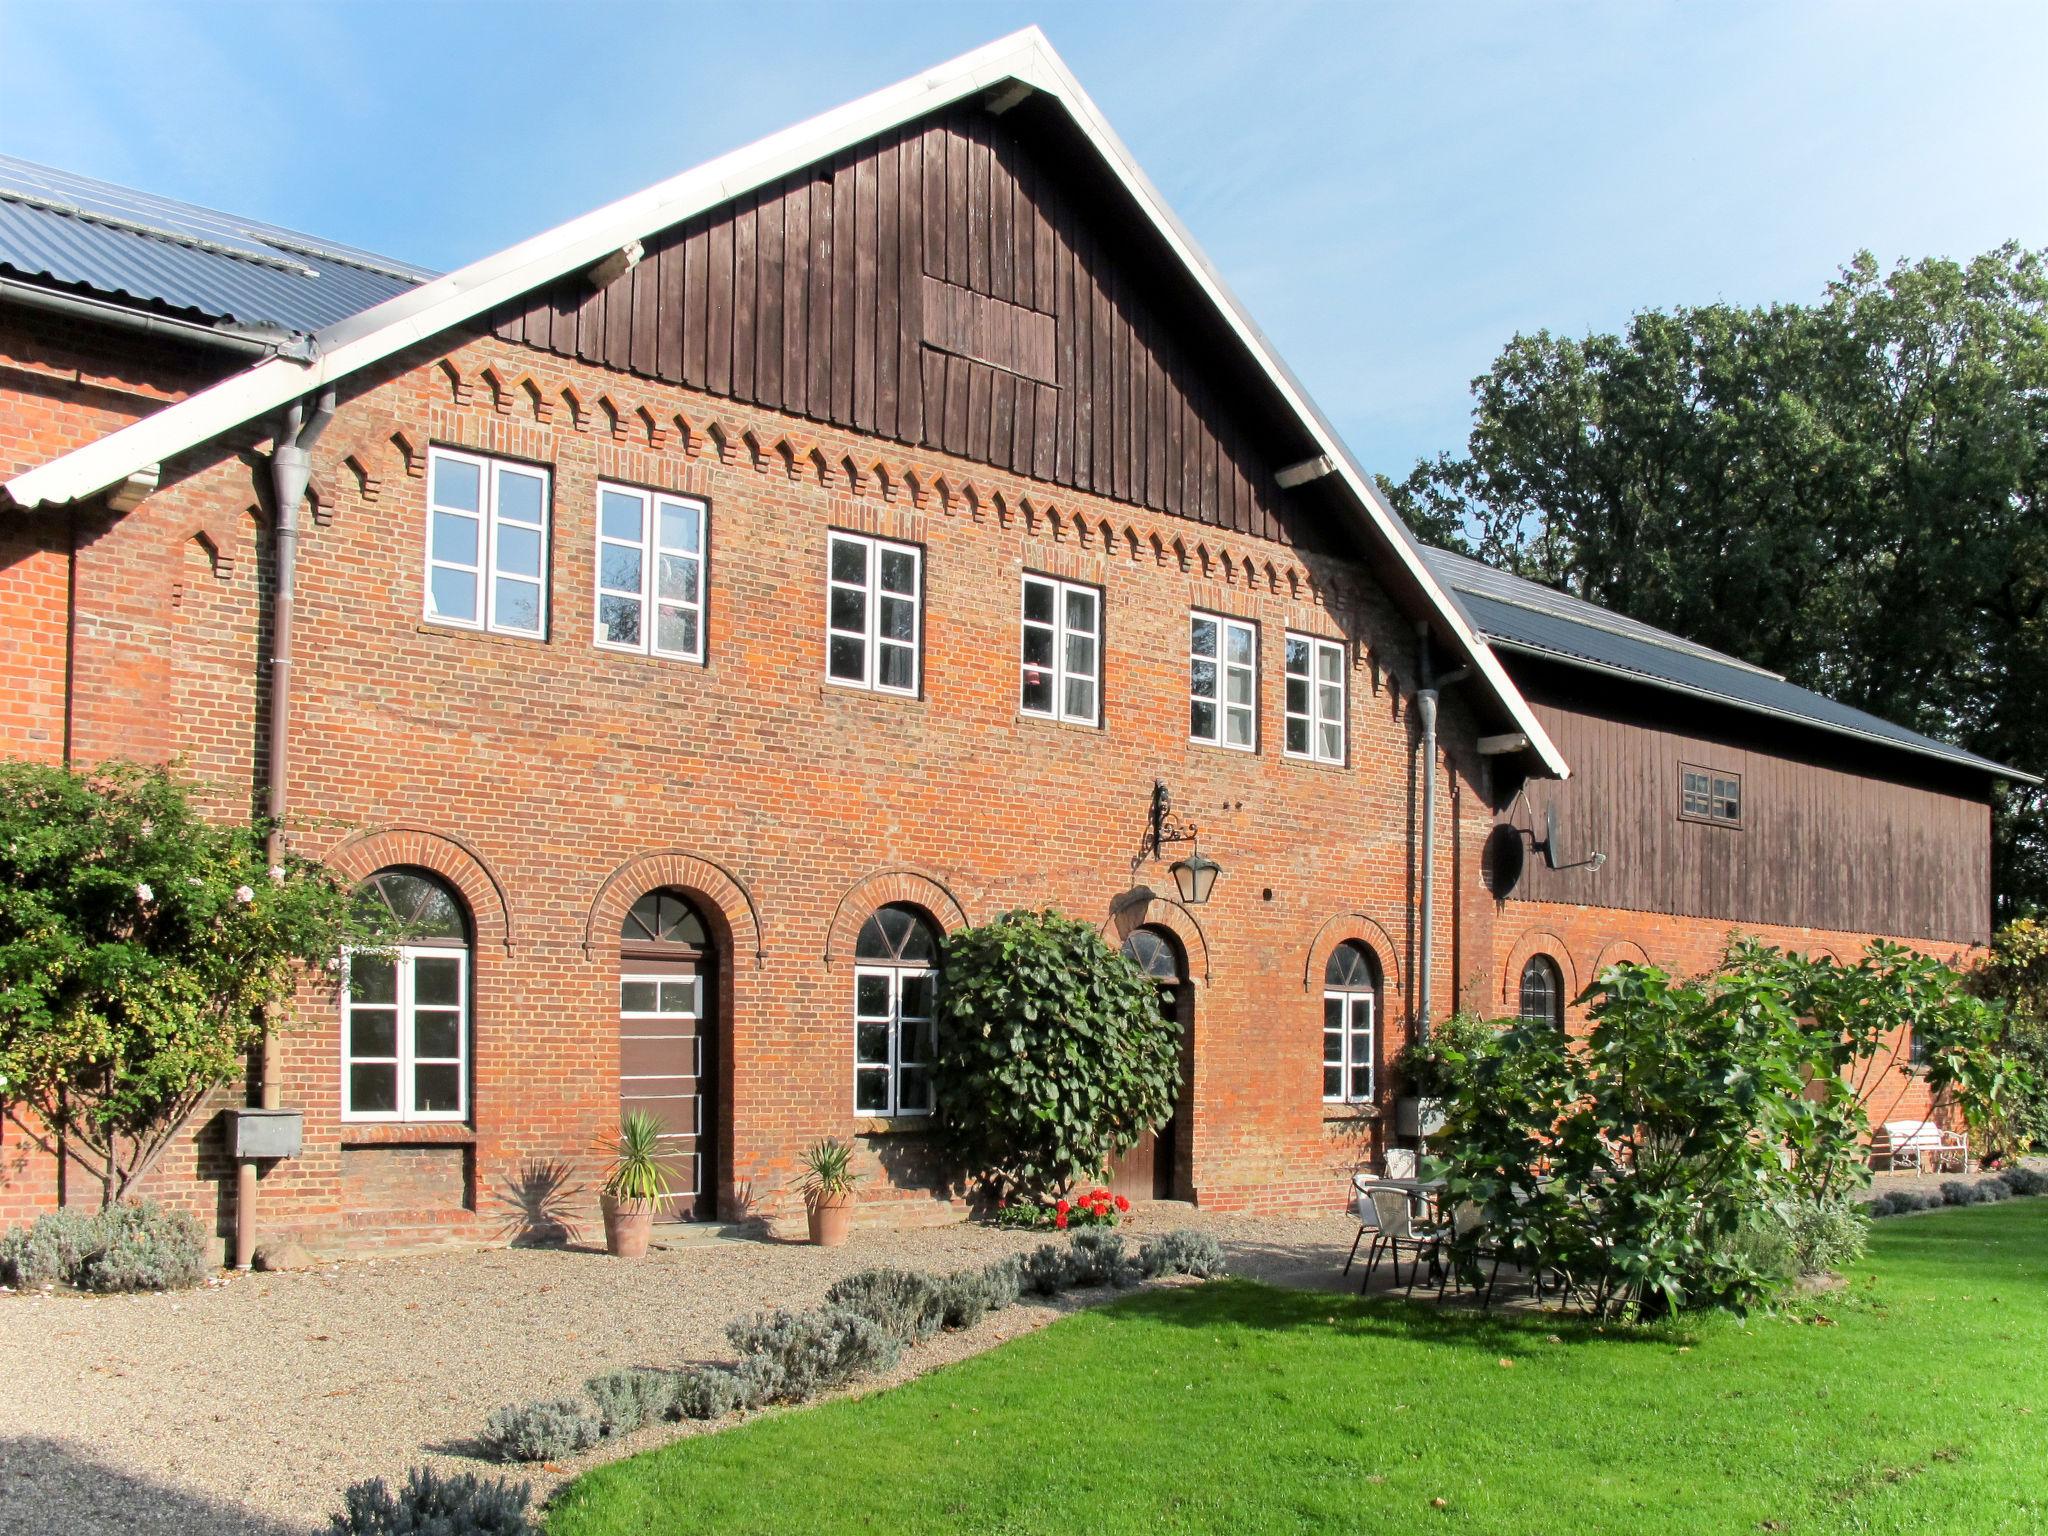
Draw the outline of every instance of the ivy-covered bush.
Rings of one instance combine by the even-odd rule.
[[[595,1376],[586,1381],[586,1391],[597,1410],[597,1415],[603,1434],[613,1436],[630,1433],[668,1413],[675,1391],[675,1378],[666,1372],[644,1369],[620,1369]]]
[[[729,1324],[726,1334],[746,1364],[759,1372],[760,1401],[801,1403],[864,1375],[890,1368],[900,1356],[902,1345],[897,1338],[866,1317],[835,1306],[804,1312],[772,1311]]]
[[[0,1234],[0,1283],[23,1288],[59,1283],[101,1292],[180,1289],[197,1284],[209,1270],[204,1231],[192,1217],[145,1201],[85,1213],[67,1208],[45,1213],[32,1223]]]
[[[404,1489],[394,1494],[380,1477],[351,1485],[345,1492],[343,1512],[331,1517],[330,1536],[534,1536],[536,1529],[529,1518],[530,1486],[495,1479],[487,1482],[470,1473],[446,1476],[426,1467],[410,1471]]]
[[[603,1434],[599,1419],[587,1412],[582,1401],[564,1398],[505,1405],[493,1411],[487,1422],[481,1439],[487,1452],[499,1460],[532,1462],[549,1461],[579,1454],[595,1445]]]
[[[1172,1116],[1179,1088],[1181,1029],[1161,1013],[1155,987],[1091,925],[1048,912],[1013,911],[981,927],[958,929],[944,941],[944,982],[933,1076],[937,1132],[950,1162],[994,1196],[1044,1203],[1046,1194],[1099,1176],[1111,1161]]]
[[[871,1320],[904,1347],[916,1344],[936,1333],[944,1322],[945,1304],[940,1282],[925,1274],[890,1268],[876,1268],[840,1278],[827,1289],[827,1304],[850,1311]]]
[[[1148,1276],[1184,1275],[1205,1280],[1227,1273],[1227,1261],[1220,1243],[1213,1235],[1196,1229],[1177,1229],[1145,1243],[1140,1252],[1139,1265],[1141,1272]]]

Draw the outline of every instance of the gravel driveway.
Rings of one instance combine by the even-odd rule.
[[[905,1232],[860,1232],[836,1252],[752,1237],[699,1237],[631,1263],[584,1251],[494,1249],[343,1262],[301,1273],[234,1275],[192,1293],[132,1296],[0,1296],[0,1530],[54,1534],[243,1532],[287,1536],[322,1531],[346,1484],[376,1474],[398,1481],[414,1463],[476,1471],[467,1443],[498,1403],[577,1391],[587,1376],[620,1366],[668,1366],[729,1356],[722,1329],[731,1318],[763,1306],[812,1306],[838,1275],[879,1263],[941,1271],[1032,1246],[1041,1238],[961,1225]],[[1222,1218],[1168,1206],[1140,1212],[1133,1235],[1188,1224],[1215,1232],[1239,1270],[1289,1284],[1331,1284],[1356,1227],[1342,1217]],[[904,1377],[979,1351],[1058,1317],[1059,1307],[1026,1304],[913,1350],[897,1374]],[[694,1429],[662,1424],[595,1454],[627,1455]],[[542,1494],[584,1462],[533,1477]]]

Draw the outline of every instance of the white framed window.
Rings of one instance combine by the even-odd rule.
[[[708,508],[700,499],[599,482],[598,501],[594,643],[602,648],[700,662],[704,659],[704,574]]]
[[[1190,615],[1190,739],[1236,750],[1256,751],[1257,631],[1252,623],[1197,611]]]
[[[1020,709],[1022,713],[1092,726],[1099,720],[1102,645],[1101,592],[1093,587],[1027,573],[1022,580]]]
[[[1362,944],[1347,941],[1332,952],[1325,969],[1323,1048],[1323,1100],[1332,1103],[1370,1103],[1374,1097],[1375,1031],[1380,984],[1377,964]]]
[[[349,956],[344,1004],[343,1118],[348,1120],[459,1121],[467,1117],[469,956],[465,949],[407,946],[388,953]]]
[[[829,681],[845,686],[909,695],[918,693],[921,634],[921,552],[918,547],[835,531],[829,536],[827,674]]]
[[[429,622],[533,638],[545,636],[547,617],[546,576],[550,490],[548,472],[531,466],[438,447],[429,449],[429,501],[424,616]]]
[[[356,1121],[460,1121],[468,1115],[470,956],[467,923],[452,891],[436,877],[421,871],[393,868],[372,874],[362,888],[366,896],[380,902],[414,941],[387,951],[346,956],[342,997],[342,1119]]]
[[[857,1115],[881,1117],[927,1115],[933,1108],[930,1068],[936,1050],[937,936],[918,910],[894,903],[877,910],[862,927],[855,946],[854,1051],[854,1109]]]
[[[1340,765],[1345,761],[1346,715],[1346,688],[1345,647],[1341,642],[1289,632],[1285,637],[1284,677],[1284,751],[1287,756]]]

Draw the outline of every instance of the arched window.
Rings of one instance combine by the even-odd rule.
[[[1327,1102],[1371,1102],[1374,1092],[1376,1027],[1380,996],[1380,975],[1376,958],[1366,946],[1349,940],[1333,950],[1325,967],[1323,1056],[1323,1099]]]
[[[1529,1021],[1549,1023],[1560,1030],[1564,1028],[1564,989],[1560,970],[1555,960],[1544,954],[1530,956],[1523,969],[1520,980],[1519,1017]]]
[[[929,1067],[935,1049],[938,937],[930,921],[916,908],[894,903],[878,909],[861,928],[855,943],[855,1111],[864,1116],[928,1115],[932,1107]]]
[[[438,877],[420,870],[388,869],[373,874],[361,888],[366,897],[382,905],[405,934],[405,941],[387,953],[350,955],[343,998],[343,1117],[350,1120],[459,1121],[468,1115],[471,944],[467,917],[457,895]]]

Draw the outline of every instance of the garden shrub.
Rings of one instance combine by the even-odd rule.
[[[426,1467],[411,1470],[404,1488],[394,1495],[381,1477],[351,1485],[344,1494],[344,1511],[331,1517],[330,1536],[534,1536],[536,1529],[529,1518],[530,1486],[495,1479],[487,1482],[470,1473],[446,1476]]]
[[[1146,1278],[1135,1256],[1126,1254],[1123,1236],[1110,1232],[1081,1232],[1072,1238],[1070,1266],[1073,1284],[1084,1286],[1110,1285],[1124,1289]]]
[[[2011,1192],[2002,1180],[1995,1177],[1987,1177],[1977,1182],[1978,1200],[1982,1203],[1995,1203],[2011,1198]]]
[[[1049,1297],[1073,1284],[1074,1268],[1073,1256],[1070,1250],[1051,1244],[1044,1244],[1023,1256],[1019,1273],[1022,1291],[1028,1294]]]
[[[93,1250],[83,1258],[73,1282],[83,1289],[102,1292],[183,1289],[199,1283],[210,1268],[204,1251],[206,1238],[198,1222],[187,1214],[145,1202],[111,1207],[103,1211],[100,1236]]]
[[[869,1318],[836,1306],[798,1313],[783,1310],[761,1313],[728,1325],[727,1336],[745,1360],[758,1361],[760,1401],[803,1402],[865,1374],[889,1368],[901,1356],[901,1341]]]
[[[1791,1249],[1799,1274],[1837,1273],[1847,1268],[1863,1255],[1868,1235],[1866,1216],[1848,1201],[1797,1200],[1790,1209],[1789,1222]]]
[[[976,1269],[963,1269],[951,1272],[940,1281],[939,1290],[944,1326],[954,1329],[973,1328],[990,1311],[993,1303],[991,1282],[987,1271]]]
[[[1901,1210],[1908,1213],[1925,1211],[1939,1208],[1945,1203],[1943,1195],[1934,1191],[1918,1190],[1902,1192],[1894,1197]]]
[[[103,1228],[101,1213],[61,1208],[43,1214],[30,1224],[10,1228],[0,1236],[0,1282],[24,1289],[73,1281],[85,1257],[97,1247]]]
[[[1211,1234],[1194,1229],[1177,1229],[1146,1243],[1141,1251],[1139,1266],[1144,1275],[1188,1275],[1202,1280],[1227,1273],[1227,1263],[1220,1242]]]
[[[1002,1310],[1016,1303],[1021,1292],[1022,1276],[1022,1261],[1020,1256],[1010,1255],[990,1263],[982,1271],[988,1286],[988,1305],[990,1310]]]
[[[1899,1208],[1893,1203],[1892,1197],[1887,1193],[1871,1197],[1863,1203],[1863,1209],[1867,1217],[1874,1219],[1885,1218],[1897,1213]]]
[[[758,1370],[743,1380],[738,1369],[720,1365],[704,1365],[686,1369],[674,1381],[668,1411],[673,1417],[695,1420],[711,1420],[759,1402],[758,1396],[750,1400],[750,1393],[762,1386]]]
[[[1746,1212],[1733,1231],[1719,1237],[1716,1242],[1715,1261],[1728,1268],[1754,1274],[1771,1287],[1783,1285],[1800,1274],[1799,1258],[1790,1222],[1777,1211],[1765,1208]]]
[[[2014,1166],[2001,1172],[1998,1176],[2015,1196],[2037,1196],[2048,1192],[2048,1178],[2033,1169],[2022,1166]]]
[[[621,1369],[595,1376],[586,1381],[586,1391],[595,1406],[602,1431],[607,1437],[629,1433],[668,1413],[675,1391],[675,1378],[665,1372],[647,1369]]]
[[[944,1301],[938,1281],[926,1274],[890,1268],[877,1268],[846,1276],[833,1283],[826,1292],[827,1303],[867,1318],[904,1346],[914,1345],[937,1333],[944,1319]]]
[[[1115,1158],[1171,1117],[1180,1086],[1181,1027],[1160,1011],[1156,988],[1091,925],[1050,912],[1013,911],[983,926],[958,929],[944,940],[942,1009],[932,1073],[936,1128],[948,1159],[995,1195],[1039,1201],[1045,1192],[1094,1178]]]
[[[775,1362],[764,1356],[752,1356],[740,1360],[730,1368],[736,1410],[756,1410],[772,1401],[783,1380],[781,1369]]]
[[[575,1399],[550,1399],[499,1407],[488,1419],[481,1439],[488,1452],[502,1461],[549,1461],[574,1455],[593,1447],[603,1434],[599,1420],[586,1412],[583,1404]]]
[[[1960,1179],[1946,1180],[1940,1186],[1941,1197],[1949,1206],[1967,1206],[1977,1203],[1980,1197],[1977,1187]]]
[[[102,1292],[179,1289],[197,1284],[208,1272],[204,1232],[194,1218],[147,1201],[86,1212],[65,1208],[45,1213],[28,1226],[13,1228],[0,1237],[0,1282],[24,1288],[60,1283]]]

